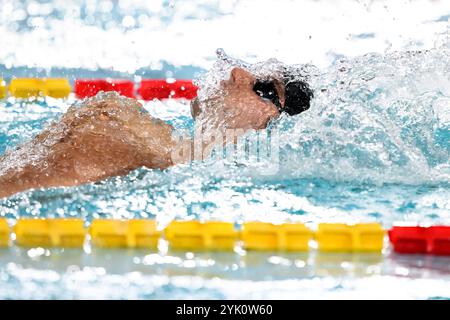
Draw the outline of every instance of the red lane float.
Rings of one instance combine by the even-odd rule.
[[[122,95],[127,97],[134,98],[135,96],[135,91],[134,84],[132,81],[128,80],[107,80],[106,90],[103,91],[115,91]]]
[[[144,79],[141,82],[138,92],[142,99],[146,100],[176,98],[192,99],[196,97],[198,88],[193,84],[191,80],[178,80],[170,81],[159,79]],[[75,93],[78,98],[85,98],[94,96],[101,91],[115,91],[122,95],[129,97],[135,97],[134,84],[131,80],[107,79],[77,79],[75,82],[74,89]]]
[[[409,254],[415,254],[413,253],[421,254],[450,255],[450,226],[433,226],[429,227],[407,226],[395,226],[388,232],[390,241],[393,245],[395,252]]]
[[[80,79],[81,80],[76,80],[74,86],[74,91],[78,99],[79,98],[85,98],[94,96],[100,91],[104,89],[106,81],[101,79],[94,79],[90,80]]]
[[[191,80],[176,80],[173,82],[169,82],[165,80],[146,79],[141,81],[141,85],[138,92],[142,99],[147,100],[160,99],[175,98],[179,98],[192,99],[196,97],[198,88],[193,84]]]
[[[95,96],[98,92],[103,91],[113,91],[117,92],[122,95],[128,97],[135,97],[134,92],[134,83],[130,80],[108,79],[77,79],[75,82],[75,93],[78,98],[85,98]]]

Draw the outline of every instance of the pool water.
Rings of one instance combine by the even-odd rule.
[[[212,56],[217,47],[228,46],[227,52],[250,62],[261,61],[274,56],[290,63],[312,62],[303,66],[315,95],[310,110],[295,117],[282,116],[271,124],[268,130],[279,132],[279,153],[277,161],[248,159],[212,159],[173,167],[164,171],[139,169],[127,176],[78,187],[28,191],[0,201],[0,215],[13,221],[19,217],[82,217],[88,225],[93,218],[152,218],[163,227],[174,219],[190,219],[232,221],[238,225],[245,221],[255,220],[272,222],[299,221],[314,229],[321,222],[379,222],[387,229],[395,223],[450,224],[450,45],[445,17],[450,11],[441,3],[425,6],[426,1],[418,2],[414,9],[430,8],[418,22],[421,26],[415,43],[380,29],[373,21],[381,15],[379,7],[365,8],[358,4],[350,6],[354,13],[368,11],[368,22],[361,31],[351,24],[335,31],[337,38],[353,27],[353,37],[337,42],[331,52],[325,52],[326,36],[312,32],[311,52],[321,53],[310,59],[301,47],[311,40],[307,37],[294,45],[286,41],[276,50],[257,41],[246,51],[227,38],[212,49],[201,43],[193,49],[178,34],[184,30],[194,31],[202,23],[222,26],[240,22],[245,12],[256,10],[250,2],[236,1],[229,9],[214,1],[195,8],[191,17],[179,2],[162,2],[161,7],[148,8],[143,2],[135,11],[122,11],[110,2],[82,2],[85,8],[66,21],[59,17],[73,11],[59,12],[48,5],[25,1],[11,6],[12,17],[25,16],[13,25],[2,22],[0,31],[9,51],[0,62],[0,71],[5,79],[17,76],[125,77],[139,81],[140,77],[195,77],[205,94],[215,87],[237,61],[225,62]],[[450,258],[416,255],[406,256],[394,254],[389,247],[381,254],[323,254],[313,250],[309,253],[246,252],[239,250],[229,253],[191,252],[171,252],[164,242],[156,253],[140,250],[103,250],[87,247],[82,250],[0,248],[0,298],[165,298],[169,299],[204,298],[450,298]],[[75,100],[72,96],[68,100],[44,99],[25,101],[9,98],[0,102],[0,155],[30,139],[52,121],[56,121]],[[179,132],[193,127],[187,100],[142,102],[151,114],[172,124]],[[146,31],[152,41],[165,34],[190,49],[181,57],[161,44],[151,55],[142,39]],[[304,4],[330,26],[342,22],[338,16],[330,20],[327,13],[333,5],[323,0],[323,12],[313,2]],[[117,44],[118,56],[95,46],[86,52],[91,30],[111,49]],[[44,37],[47,41],[37,46],[34,55],[11,49],[21,41],[36,43]],[[281,65],[276,60],[248,66],[260,72]],[[292,29],[264,30],[274,36],[279,32],[286,37]],[[62,36],[56,31],[61,24],[67,24]],[[70,32],[76,26],[81,26],[80,36]],[[389,8],[389,14],[400,14],[397,7]],[[287,1],[279,5],[284,8],[295,5]],[[54,54],[60,52],[53,60],[43,54]],[[403,21],[400,25],[405,27],[415,22]],[[422,52],[410,52],[403,49],[418,49]],[[127,48],[129,38],[135,43]],[[288,53],[298,53],[297,59]]]

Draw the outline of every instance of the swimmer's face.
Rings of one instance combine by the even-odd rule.
[[[202,118],[202,121],[212,121],[219,117],[224,119],[227,128],[234,129],[262,129],[266,127],[269,121],[279,116],[279,112],[277,107],[272,100],[260,94],[255,90],[256,78],[247,71],[240,68],[234,68],[231,72],[229,79],[221,82],[221,88],[224,96],[218,98],[214,98],[201,104],[196,98],[191,105],[191,112],[194,119]],[[280,105],[284,105],[284,96],[283,85],[274,79],[273,84],[278,96]],[[210,106],[214,103],[214,107]]]

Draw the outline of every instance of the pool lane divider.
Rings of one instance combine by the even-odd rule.
[[[138,96],[144,100],[163,99],[176,98],[192,99],[196,97],[198,88],[193,83],[191,80],[181,80],[144,79],[137,90]],[[94,96],[100,91],[115,91],[124,96],[134,98],[135,96],[134,82],[130,80],[108,79],[80,79],[75,81],[74,91],[76,96],[79,98],[85,98]]]
[[[161,235],[161,232],[157,230],[156,220],[142,220],[138,219],[126,220],[98,219],[92,221],[89,231],[92,245],[96,247],[111,248],[143,248],[156,249]]]
[[[68,80],[61,78],[50,78],[46,79],[32,78],[17,78],[11,80],[9,87],[9,91],[12,96],[18,98],[28,98],[33,97],[46,96],[56,98],[64,98],[68,97],[72,89]]]
[[[378,252],[383,249],[385,232],[379,223],[363,223],[354,225],[321,223],[323,224],[319,224],[318,229],[315,235],[320,251],[327,252]]]
[[[9,246],[9,237],[10,232],[8,224],[6,220],[7,219],[0,219],[0,248]]]
[[[172,81],[153,79],[146,79],[141,81],[141,84],[138,90],[140,97],[144,100],[162,99],[175,98],[173,99],[182,98],[190,100],[194,99],[197,95],[198,88],[195,86],[191,80],[183,80],[181,79]]]
[[[114,91],[124,96],[132,98],[140,98],[147,101],[157,99],[175,99],[182,98],[190,100],[196,98],[198,89],[191,80],[185,79],[143,79],[140,83],[139,87],[136,91],[134,82],[127,79],[75,79],[73,91],[78,99],[82,99],[92,97],[101,91]],[[4,81],[0,77],[0,98],[6,98],[8,90],[11,97],[20,98],[46,97],[61,98],[67,98],[72,91],[72,88],[68,80],[63,78],[16,78],[12,79],[8,87]]]
[[[89,240],[92,247],[107,248],[143,248],[157,250],[159,240],[164,237],[168,242],[170,249],[187,251],[194,250],[219,250],[232,251],[240,242],[245,250],[270,251],[286,251],[301,252],[310,250],[309,244],[311,240],[315,240],[320,252],[368,252],[381,253],[384,247],[385,230],[378,223],[362,223],[351,225],[335,223],[321,223],[315,232],[300,223],[275,224],[262,222],[244,222],[239,230],[230,222],[173,221],[163,230],[158,230],[156,221],[145,219],[118,220],[108,219],[94,219],[89,228],[85,228],[85,220],[77,218],[65,218],[47,219],[25,218],[18,219],[11,230],[6,219],[0,217],[0,247],[9,247],[13,238],[15,244],[22,247],[45,247],[82,248]],[[403,226],[394,226],[388,232],[390,241],[395,252],[406,254],[450,255],[450,226],[415,227]],[[11,237],[12,231],[16,237]]]
[[[86,231],[84,227],[84,221],[81,219],[37,219],[28,218],[18,220],[13,229],[16,236],[16,244],[23,247],[58,247],[73,248],[82,247],[86,238]]]
[[[81,99],[94,96],[101,91],[113,91],[117,92],[121,95],[131,98],[135,98],[135,93],[134,82],[130,80],[108,79],[80,79],[75,81],[74,90],[76,97]]]
[[[309,247],[309,242],[313,237],[313,232],[308,228],[302,224],[296,223],[288,223],[277,225],[269,223],[255,222],[248,222],[243,224],[241,234],[241,239],[246,250],[265,250],[300,251],[308,251]]]
[[[419,227],[412,226],[406,227],[400,227],[394,226],[389,232],[389,238],[394,247],[395,252],[409,254],[422,254],[445,255],[450,255],[450,226],[441,226]]]
[[[165,230],[165,236],[168,241],[171,248],[177,250],[233,250],[239,238],[238,232],[232,223],[224,222],[206,222],[202,223],[198,221],[174,221],[169,224]]]
[[[6,83],[2,80],[4,79],[0,78],[0,99],[2,99],[6,97]]]

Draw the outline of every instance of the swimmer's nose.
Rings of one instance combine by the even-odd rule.
[[[252,74],[245,70],[241,68],[237,68],[232,69],[230,77],[230,84],[231,84],[238,87],[245,88],[251,88],[251,90],[256,82],[256,79]]]

